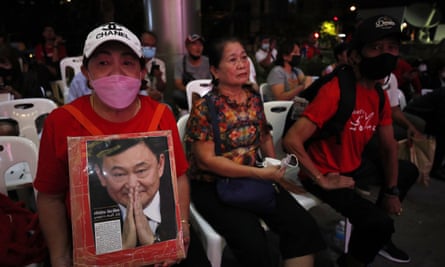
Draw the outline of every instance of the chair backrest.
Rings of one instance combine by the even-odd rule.
[[[0,102],[0,117],[13,119],[18,122],[19,129],[19,133],[21,137],[25,137],[33,141],[38,147],[39,143],[41,130],[43,126],[43,121],[46,114],[48,114],[58,106],[54,101],[44,98],[26,98],[24,99],[18,99],[4,102]]]
[[[226,244],[224,238],[217,233],[199,213],[194,206],[193,203],[190,203],[190,219],[193,226],[202,242],[206,252],[208,258],[211,263],[212,267],[217,267],[221,266],[222,257],[224,248]],[[182,145],[185,148],[184,138],[186,130],[186,125],[190,114],[185,114],[179,118],[177,122],[177,126]]]
[[[195,93],[202,97],[210,91],[212,87],[211,84],[211,80],[209,79],[197,79],[199,80],[194,80],[187,83],[186,87],[186,91],[188,107],[189,113],[192,107],[192,97],[193,93]]]
[[[425,95],[434,91],[434,89],[422,88],[421,91],[421,95]]]
[[[185,135],[186,130],[186,126],[189,116],[189,114],[185,114],[179,118],[177,122],[177,126],[179,134],[180,139],[184,149],[185,149],[184,137]]]
[[[24,137],[10,136],[0,136],[0,192],[6,194],[8,190],[13,190],[25,186],[31,186],[36,174],[38,155],[38,150],[36,145],[30,140]]]
[[[407,105],[406,97],[405,96],[402,90],[398,89],[397,88],[398,92],[398,96],[400,108],[403,112],[403,110]]]
[[[0,93],[0,102],[5,101],[9,101],[14,99],[13,95],[9,93]]]
[[[61,76],[63,84],[63,89],[62,87],[64,99],[66,101],[68,94],[69,87],[68,78],[68,70],[72,68],[72,75],[71,79],[78,73],[81,71],[81,67],[83,58],[82,56],[79,56],[75,57],[67,57],[63,58],[60,62],[60,66]]]
[[[61,80],[54,80],[56,81],[51,81],[50,84],[52,92],[51,99],[53,99],[59,105],[63,105],[65,102],[64,95],[65,86],[63,81]]]
[[[264,110],[267,122],[272,126],[272,132],[273,142],[276,153],[276,158],[280,158],[284,156],[284,153],[281,144],[281,139],[285,124],[287,114],[293,103],[293,101],[269,101],[264,103]]]
[[[259,91],[261,98],[262,102],[264,103],[265,98],[264,95],[266,92],[268,84],[266,83],[262,83],[262,85],[261,83],[259,87]]]

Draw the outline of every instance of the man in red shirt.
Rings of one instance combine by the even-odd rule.
[[[401,35],[399,23],[389,16],[381,15],[366,19],[359,26],[353,38],[349,60],[356,74],[356,101],[355,106],[341,133],[337,136],[314,140],[305,146],[305,142],[325,124],[337,112],[340,95],[338,79],[334,78],[322,87],[315,98],[304,111],[302,118],[297,120],[285,136],[283,143],[288,152],[296,154],[304,171],[300,176],[306,189],[320,198],[350,220],[353,226],[348,253],[341,256],[338,261],[339,266],[365,266],[373,261],[378,253],[394,261],[401,262],[410,262],[410,257],[391,243],[391,236],[394,231],[394,223],[389,214],[401,215],[402,211],[401,201],[417,177],[399,180],[399,168],[397,156],[397,143],[394,138],[389,100],[385,97],[383,109],[379,108],[380,103],[379,94],[375,88],[378,83],[382,83],[395,67],[399,50]],[[359,195],[354,189],[355,181],[369,175],[369,165],[361,158],[366,145],[375,133],[378,137],[380,144],[384,183],[377,205]]]

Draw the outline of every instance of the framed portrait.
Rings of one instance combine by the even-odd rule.
[[[68,137],[68,150],[70,177],[70,194],[73,240],[73,258],[75,266],[135,266],[146,265],[185,258],[185,253],[177,189],[177,181],[172,137],[170,131],[155,131],[155,132],[79,137]]]

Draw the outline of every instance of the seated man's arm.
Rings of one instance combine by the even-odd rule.
[[[314,134],[317,129],[317,125],[306,117],[301,117],[294,123],[288,131],[283,140],[283,144],[288,152],[296,155],[299,161],[301,167],[311,179],[321,187],[327,190],[350,187],[354,186],[353,178],[344,176],[338,173],[330,173],[324,174],[318,169],[307,152],[304,143]]]
[[[394,138],[394,134],[392,125],[387,125],[385,126],[380,126],[377,131],[379,139],[380,156],[381,156],[385,179],[384,186],[386,188],[391,188],[397,186],[398,182],[398,166],[397,143]],[[399,214],[401,207],[400,199],[396,196],[390,196],[385,194],[384,207],[386,211],[392,214]]]

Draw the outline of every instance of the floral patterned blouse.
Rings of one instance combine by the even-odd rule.
[[[258,156],[258,151],[264,135],[268,133],[268,128],[260,95],[256,92],[246,88],[247,100],[245,104],[238,104],[226,96],[220,94],[217,88],[213,88],[208,94],[213,102],[219,121],[219,125],[221,145],[221,151],[223,156],[239,164],[255,166]],[[187,145],[187,152],[190,165],[188,174],[191,179],[213,181],[218,175],[201,170],[197,167],[196,158],[190,151],[191,144],[195,141],[201,141],[214,140],[213,135],[213,131],[208,108],[206,98],[202,98],[197,101],[192,110],[187,123],[185,140]]]

